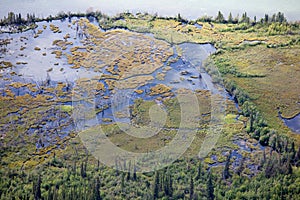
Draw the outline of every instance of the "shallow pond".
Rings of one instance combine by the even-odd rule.
[[[287,126],[294,132],[300,134],[300,114],[299,114],[294,117],[289,119],[285,118],[282,118],[284,122],[286,125]]]
[[[22,33],[11,34],[5,33],[0,35],[0,40],[11,39],[11,41],[7,46],[3,47],[9,50],[0,56],[0,61],[2,60],[11,62],[15,66],[11,69],[26,79],[33,79],[37,81],[45,81],[49,76],[51,80],[58,81],[73,81],[81,77],[85,77],[90,78],[97,75],[97,74],[90,70],[84,68],[80,68],[75,70],[70,68],[71,66],[63,56],[56,56],[55,51],[58,50],[57,46],[52,43],[56,40],[62,40],[68,33],[69,35],[68,42],[74,46],[78,46],[82,45],[81,40],[82,38],[78,37],[78,33],[76,29],[76,24],[72,24],[67,20],[62,21],[58,20],[55,20],[51,22],[42,21],[37,23],[38,27],[36,29],[27,31]],[[50,24],[59,27],[59,32],[54,33],[50,28]],[[70,50],[70,45],[66,45],[67,49],[65,50]],[[72,21],[78,19],[73,17]]]
[[[179,57],[174,46],[173,48],[174,54],[158,69],[149,75],[150,75],[156,78],[133,89],[118,89],[115,94],[106,93],[106,96],[110,96],[110,99],[105,99],[100,95],[96,95],[95,100],[96,107],[106,107],[103,111],[98,113],[96,117],[98,120],[88,120],[87,122],[90,127],[93,122],[95,125],[101,123],[111,123],[117,122],[130,123],[130,115],[129,106],[133,105],[136,99],[142,99],[148,101],[156,100],[161,95],[151,95],[151,88],[160,84],[164,85],[171,88],[171,92],[174,93],[179,89],[185,88],[193,91],[198,90],[208,90],[215,94],[220,94],[225,97],[225,90],[218,90],[212,82],[211,78],[202,68],[202,62],[212,53],[217,50],[210,44],[202,44],[184,43],[179,45],[179,48],[182,49],[182,55]],[[107,92],[108,90],[108,86],[103,80],[99,81],[104,83]],[[118,117],[117,113],[123,113],[125,117]],[[132,78],[142,76],[139,73],[138,75],[129,77]],[[163,74],[163,78],[157,78],[159,74]],[[104,74],[110,74],[104,70]],[[138,90],[142,92],[140,93],[134,92]],[[75,103],[75,107],[81,104]],[[84,126],[84,123],[80,122],[78,123]],[[176,60],[174,61],[170,63],[170,60]],[[117,102],[113,100],[117,98]],[[105,122],[101,119],[107,120]]]
[[[228,99],[234,101],[223,88],[218,87],[213,83],[211,78],[202,67],[202,62],[210,55],[216,51],[213,45],[209,44],[204,44],[184,43],[177,46],[171,46],[173,54],[166,59],[161,65],[150,73],[146,74],[134,74],[129,77],[125,77],[125,79],[133,78],[137,79],[141,76],[145,75],[153,77],[153,78],[132,89],[116,89],[111,90],[108,80],[112,80],[112,78],[94,78],[102,75],[113,76],[112,71],[118,71],[120,66],[116,64],[110,69],[108,68],[112,66],[106,66],[96,73],[93,68],[80,67],[75,70],[64,55],[65,52],[71,54],[71,48],[75,46],[84,46],[86,35],[79,37],[80,27],[77,29],[77,23],[72,23],[67,20],[64,21],[38,22],[38,28],[23,33],[11,34],[1,34],[0,39],[8,39],[12,38],[11,43],[4,47],[9,51],[5,54],[1,55],[0,60],[11,62],[15,66],[10,69],[6,69],[2,70],[1,87],[4,86],[2,95],[7,97],[7,88],[15,96],[23,96],[27,94],[34,97],[41,95],[47,95],[49,99],[47,100],[53,102],[53,107],[60,110],[51,109],[42,117],[37,126],[31,127],[26,132],[29,137],[33,135],[36,139],[36,148],[41,149],[54,145],[65,138],[75,130],[82,130],[100,124],[111,124],[116,122],[131,123],[129,107],[133,105],[137,99],[141,99],[149,101],[155,101],[158,105],[162,105],[161,94],[151,94],[151,90],[158,85],[163,85],[170,88],[170,93],[174,94],[180,89],[187,89],[194,92],[197,90],[209,91],[212,95],[219,95],[224,100]],[[103,85],[103,90],[96,92],[92,99],[92,103],[84,100],[84,96],[89,91],[84,91],[80,97],[70,99],[68,95],[78,84],[77,80],[84,78],[89,81],[92,79],[98,83]],[[97,111],[94,116],[78,119],[73,123],[73,115],[60,109],[64,106],[74,107],[81,106]],[[139,34],[135,35],[131,35],[132,39],[141,36],[151,38],[152,52],[159,52],[159,47],[155,43],[156,41],[151,34]],[[64,43],[69,41],[70,45],[66,45],[60,56],[51,52],[62,50],[52,42],[56,40],[61,40],[65,37]],[[8,86],[13,82],[30,83],[35,84],[35,90],[26,85],[21,87]],[[236,165],[242,157],[239,151],[233,151]],[[55,33],[50,28],[50,24],[60,29]],[[22,118],[19,112],[11,112],[12,117],[14,115]],[[154,63],[155,58],[151,55],[149,63]],[[129,41],[123,41],[121,39],[117,45],[124,44]],[[245,151],[249,150],[241,144],[240,148]],[[107,55],[99,54],[99,60]],[[77,52],[84,52],[87,51],[83,48]],[[10,74],[14,70],[18,76]],[[91,20],[94,25],[98,25],[96,21]],[[224,163],[216,163],[215,165],[221,165]],[[62,112],[65,117],[60,117]],[[203,118],[207,116],[202,115]]]

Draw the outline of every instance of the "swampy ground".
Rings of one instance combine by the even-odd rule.
[[[0,116],[1,178],[0,199],[189,199],[277,199],[284,198],[297,199],[300,193],[299,185],[300,135],[297,129],[289,128],[284,119],[297,119],[300,112],[300,96],[299,23],[221,23],[198,21],[189,22],[179,18],[160,18],[152,15],[124,13],[112,18],[104,15],[84,17],[69,17],[69,19],[37,22],[36,28],[22,33],[0,33],[0,62],[1,93],[0,97],[1,111]],[[99,127],[116,147],[130,152],[146,154],[145,160],[154,152],[171,143],[182,128],[193,128],[195,135],[190,145],[175,162],[155,172],[139,173],[139,164],[125,159],[113,160],[114,169],[98,162],[99,157],[92,153],[91,146],[100,145],[102,141],[97,131]],[[216,143],[208,154],[203,157],[199,154],[208,134],[220,133]],[[153,131],[158,133],[153,136],[141,138],[130,135],[123,128],[132,125],[135,135],[146,136]],[[189,97],[182,102],[176,98],[178,94],[190,95],[198,101],[191,102]],[[184,114],[195,116],[182,124]],[[296,120],[291,125],[297,128]]]

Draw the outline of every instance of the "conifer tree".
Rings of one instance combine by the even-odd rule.
[[[34,182],[33,183],[33,187],[34,199],[36,200],[40,200],[41,198],[41,184],[42,182],[41,175],[38,175],[38,176]]]
[[[157,170],[155,173],[154,184],[153,195],[153,199],[158,199],[160,190],[160,178],[159,173]]]
[[[228,18],[228,23],[233,23],[233,17],[231,12],[230,11]]]
[[[194,199],[193,198],[194,194],[194,183],[192,175],[190,178],[190,194],[189,192],[190,198],[189,196],[190,200]]]
[[[94,181],[95,182],[94,185],[93,197],[95,197],[92,199],[96,200],[100,200],[102,199],[100,195],[100,178],[98,177],[96,177]]]
[[[218,11],[218,14],[215,20],[216,20],[216,22],[220,23],[224,23],[225,21],[223,14],[222,15],[221,11]]]
[[[231,152],[230,153],[227,157],[223,173],[223,177],[224,179],[228,179],[230,177],[229,168],[230,164]]]
[[[208,180],[206,185],[207,187],[206,186],[207,190],[207,197],[209,200],[213,200],[215,198],[214,193],[214,186],[212,180],[211,172],[209,172],[208,176]]]

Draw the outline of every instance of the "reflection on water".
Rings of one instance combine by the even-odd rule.
[[[293,131],[299,134],[300,134],[300,114],[299,114],[293,118],[290,119],[282,118],[287,126]]]
[[[5,47],[9,51],[1,56],[5,61],[10,61],[13,65],[17,63],[25,63],[23,64],[17,64],[17,67],[13,69],[23,77],[33,79],[39,81],[46,80],[48,76],[51,80],[58,81],[73,81],[81,77],[85,77],[90,78],[97,75],[94,71],[83,68],[80,68],[75,70],[70,68],[71,67],[64,56],[58,59],[52,51],[59,50],[57,46],[53,45],[53,41],[62,39],[67,34],[69,34],[68,42],[72,43],[75,46],[83,46],[76,32],[76,24],[72,25],[68,20],[63,21],[55,20],[49,23],[44,21],[37,23],[38,27],[35,29],[21,33],[9,34],[8,33],[0,34],[0,39],[12,38],[12,42]],[[53,33],[48,26],[51,24],[58,26],[61,32]],[[39,30],[44,31],[35,38],[34,37]],[[72,45],[66,45],[67,49],[69,52]],[[41,50],[34,50],[37,46]],[[93,21],[94,24],[98,22]],[[43,29],[45,25],[47,28]],[[76,18],[72,20],[78,19]]]
[[[52,41],[63,39],[68,34],[69,38],[64,40],[73,44],[65,46],[65,52],[70,53],[72,46],[80,46],[84,45],[78,35],[76,23],[71,23],[67,20],[64,21],[56,20],[49,23],[44,21],[37,23],[38,27],[34,30],[32,30],[22,33],[10,34],[6,33],[0,35],[0,39],[12,38],[11,43],[6,46],[9,51],[1,57],[14,64],[19,62],[25,64],[17,64],[13,69],[20,77],[16,76],[13,80],[23,82],[29,82],[39,85],[47,85],[52,88],[56,87],[58,81],[67,82],[65,89],[71,90],[75,81],[79,78],[92,78],[101,74],[82,67],[73,70],[72,65],[68,64],[67,58],[63,55],[59,58],[51,52],[61,50]],[[177,47],[173,47],[174,54],[162,66],[149,75],[156,78],[155,79],[135,89],[143,90],[142,94],[131,92],[128,97],[130,106],[133,104],[135,99],[140,98],[147,100],[153,100],[158,97],[150,95],[150,90],[154,85],[163,84],[170,87],[174,93],[177,89],[185,88],[194,91],[198,89],[205,90],[210,90],[213,94],[220,93],[216,87],[212,83],[211,77],[201,69],[202,63],[208,56],[216,51],[213,45],[209,44],[201,44],[183,43]],[[103,110],[97,114],[97,123],[111,123],[119,119],[114,114],[109,99],[113,96],[110,92],[109,87],[104,80],[98,80],[105,86],[105,92],[95,96],[95,105],[97,109]],[[26,87],[16,89],[11,87],[11,91],[17,96],[21,96],[28,94],[35,96],[46,91],[40,89],[33,93]],[[55,33],[49,29],[51,24],[59,28],[60,31]],[[106,67],[104,67],[102,73],[109,75]],[[178,55],[177,48],[182,50],[181,56]],[[104,122],[103,119],[111,119],[107,122]],[[98,25],[96,21],[90,20],[96,25]],[[10,82],[6,82],[5,85],[10,84]],[[37,34],[40,30],[43,33]],[[34,50],[38,47],[41,50]],[[164,78],[157,78],[162,75]],[[48,94],[54,98],[53,94]],[[116,64],[115,69],[119,68]],[[129,108],[120,108],[124,110]]]

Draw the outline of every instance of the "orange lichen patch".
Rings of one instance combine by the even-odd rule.
[[[134,92],[138,94],[141,94],[145,92],[142,90],[135,90]]]
[[[61,58],[62,54],[62,51],[58,50],[55,50],[51,52],[51,54],[55,54],[56,56],[56,58]]]
[[[96,90],[100,90],[105,91],[105,87],[103,83],[99,82],[94,83],[95,86],[94,86]]]
[[[119,70],[115,70],[115,69],[114,65],[111,65],[105,69],[110,73],[114,75],[119,75]]]
[[[55,94],[56,92],[57,96],[61,96],[65,95],[65,92],[63,92],[63,88],[67,85],[65,84],[67,83],[59,82],[56,87],[55,90],[56,90]]]
[[[68,64],[73,64],[73,56],[69,54],[65,53],[65,56],[66,54]]]
[[[79,62],[83,61],[85,57],[86,57],[88,53],[86,52],[80,52],[76,51],[74,52],[73,50],[72,54],[73,56],[73,60],[75,60]]]
[[[106,74],[102,74],[99,79],[102,80],[109,79],[118,80],[119,78],[119,76],[115,76]]]
[[[54,40],[52,43],[52,45],[56,45],[61,46],[59,45],[65,41],[62,40]]]
[[[58,26],[53,25],[55,24],[50,24],[50,28],[52,32],[53,30],[53,33],[60,33],[61,32]]]
[[[102,121],[105,122],[112,122],[112,119],[108,118],[102,118]]]
[[[78,64],[73,65],[71,68],[74,69],[79,69],[80,67],[80,65]]]
[[[108,86],[109,91],[110,90],[112,90],[116,87],[115,86],[116,81],[114,80],[106,79],[105,82]]]
[[[21,88],[22,87],[27,87],[30,91],[34,92],[37,91],[36,84],[28,83],[14,82],[8,85],[17,89]],[[10,94],[10,91],[9,92]]]
[[[66,85],[66,83],[60,82],[58,82],[57,85],[56,90],[60,90],[61,91]]]
[[[63,38],[66,40],[69,38],[70,38],[70,34],[68,32]]]
[[[67,47],[65,46],[69,45],[73,45],[73,42],[65,40],[66,41],[60,40],[54,40],[52,43],[52,45],[60,47],[65,50]]]
[[[65,42],[66,45],[73,45],[73,42],[69,41]]]
[[[32,92],[36,92],[38,90],[36,86],[36,84],[29,83],[28,85],[27,83],[27,88]]]
[[[70,50],[71,52],[75,52],[79,49],[86,49],[86,47],[82,46],[74,46],[76,47],[72,47]]]
[[[42,34],[43,32],[43,30],[39,30],[38,29],[37,34]]]
[[[66,55],[68,63],[69,64],[73,64],[75,65],[71,68],[75,68],[76,69],[81,67],[82,66],[88,68],[92,66],[84,66],[83,60],[85,59],[88,53],[86,52],[81,52],[73,51],[72,54],[74,55],[71,55],[66,53],[63,55]]]
[[[84,62],[83,62],[87,56],[88,54],[87,52],[83,52],[74,50],[74,48],[78,49],[78,47],[74,47],[71,49],[71,53],[72,55],[67,54],[68,59],[68,63],[69,62],[73,61],[71,62],[75,64],[79,63],[83,66],[86,66],[88,68],[92,66],[88,66],[84,65]]]
[[[164,80],[164,79],[166,75],[167,74],[161,73],[157,73],[156,78],[156,79],[160,80]]]
[[[151,96],[157,95],[161,94],[168,93],[171,91],[171,88],[163,84],[159,84],[155,86],[150,89],[151,92],[150,93]]]
[[[15,96],[13,92],[11,90],[7,89],[5,91],[6,95],[10,98],[14,98]]]
[[[9,86],[13,87],[18,89],[19,88],[27,86],[27,84],[18,82],[13,82],[15,83],[11,83]]]

